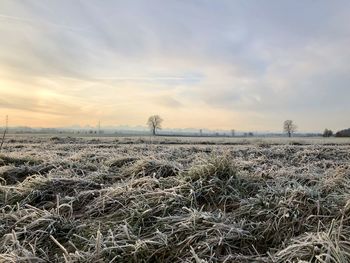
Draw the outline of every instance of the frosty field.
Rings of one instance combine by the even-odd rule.
[[[0,156],[0,262],[246,262],[350,262],[350,148],[350,141],[346,139],[267,139],[139,137],[97,138],[81,138],[42,136],[12,136],[7,140]]]

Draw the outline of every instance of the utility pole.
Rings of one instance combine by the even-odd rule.
[[[5,126],[5,127],[1,141],[0,147],[0,151],[1,151],[4,143],[6,134],[8,130],[8,115],[6,115]]]

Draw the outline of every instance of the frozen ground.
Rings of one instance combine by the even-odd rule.
[[[311,262],[350,262],[350,212],[348,202],[350,198],[350,143],[349,139],[297,138],[249,138],[192,138],[156,137],[81,138],[42,136],[9,136],[0,157],[0,261],[9,262],[206,262]]]

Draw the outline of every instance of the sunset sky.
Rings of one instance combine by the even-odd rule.
[[[323,131],[325,127],[335,129],[350,128],[350,1],[326,0],[285,1],[277,0],[125,0],[121,1],[69,0],[46,1],[42,0],[0,0],[0,121],[9,115],[11,126],[54,127],[76,125],[95,125],[100,120],[103,125],[145,125],[149,115],[158,114],[164,119],[164,128],[195,128],[281,131],[284,119],[293,119],[302,131]]]

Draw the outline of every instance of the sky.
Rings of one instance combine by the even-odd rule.
[[[284,119],[292,119],[302,131],[323,131],[326,127],[336,130],[350,127],[350,1],[344,0],[282,0],[122,0],[73,0],[0,0],[0,120],[9,114],[10,126],[55,127],[78,125],[96,125],[100,120],[102,125],[114,125],[145,126],[149,115],[158,114],[164,119],[163,126],[169,128],[188,128],[229,129],[257,131],[281,131]]]

